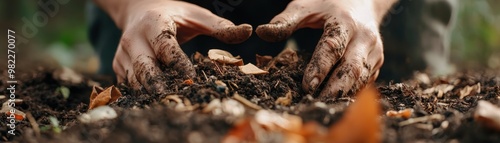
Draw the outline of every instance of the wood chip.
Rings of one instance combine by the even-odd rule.
[[[208,51],[208,55],[209,59],[214,60],[221,63],[226,64],[230,64],[239,66],[243,65],[243,60],[235,57],[230,53],[226,51],[218,49],[212,49]]]
[[[268,71],[265,71],[259,68],[251,63],[247,64],[243,66],[239,66],[240,71],[241,71],[245,74],[268,74]]]
[[[478,101],[478,104],[474,113],[474,117],[475,121],[479,123],[488,128],[495,129],[495,130],[500,131],[500,108],[487,101],[483,100],[479,100],[481,101]]]
[[[236,92],[235,92],[233,96],[234,99],[240,102],[244,105],[248,107],[253,109],[258,110],[262,109],[262,107],[258,106],[260,105],[255,104],[252,102],[241,96]]]

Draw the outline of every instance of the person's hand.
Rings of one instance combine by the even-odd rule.
[[[265,40],[272,42],[280,41],[286,39],[296,30],[302,28],[323,28],[324,32],[316,47],[312,57],[305,70],[302,84],[304,90],[310,93],[314,93],[320,85],[325,81],[325,85],[319,95],[324,96],[332,97],[340,95],[352,95],[367,84],[374,81],[377,77],[384,59],[383,52],[383,46],[379,31],[379,24],[384,14],[395,1],[377,0],[293,0],[282,13],[273,18],[269,24],[260,25],[256,30],[258,36]],[[330,72],[331,74],[330,79],[325,79]]]
[[[166,83],[162,76],[166,73],[160,69],[161,65],[166,66],[168,70],[176,70],[181,74],[186,75],[186,78],[193,78],[196,74],[193,66],[188,57],[180,48],[179,44],[187,41],[200,34],[209,35],[227,43],[239,43],[245,41],[252,34],[252,27],[247,24],[236,26],[231,22],[213,14],[208,10],[192,4],[180,1],[162,0],[94,0],[99,6],[108,12],[116,24],[123,32],[113,63],[113,69],[117,76],[118,83],[128,82],[131,87],[138,89],[142,86],[151,94],[165,94]]]

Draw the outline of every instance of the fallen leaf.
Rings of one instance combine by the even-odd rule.
[[[475,121],[479,123],[488,128],[494,129],[498,131],[500,131],[500,108],[487,101],[481,100],[477,102],[479,103],[478,104],[474,113],[474,117]]]
[[[226,64],[230,64],[239,66],[243,65],[243,60],[235,57],[230,53],[226,51],[218,49],[211,49],[208,51],[208,55],[209,59],[214,60],[218,62]]]
[[[284,97],[279,97],[275,102],[275,104],[279,105],[286,106],[290,105],[292,101],[292,92],[290,91],[288,91],[285,95]]]
[[[267,74],[268,72],[269,71],[265,71],[261,69],[260,69],[251,63],[247,64],[243,66],[239,66],[240,71],[241,71],[245,74]]]
[[[266,56],[268,55],[263,56],[256,54],[256,66],[258,67],[262,67],[267,65],[273,58],[272,56]]]
[[[381,124],[379,120],[379,115],[381,108],[377,101],[379,96],[377,90],[373,86],[368,86],[357,94],[357,99],[346,111],[343,116],[338,123],[334,124],[330,129],[329,135],[326,140],[327,142],[338,143],[336,142],[347,143],[352,143],[359,142],[370,143],[381,142]]]
[[[299,58],[296,51],[290,48],[286,48],[279,54],[275,57],[277,63],[284,65],[288,65],[297,63]]]
[[[468,86],[464,87],[461,91],[460,89],[460,99],[462,99],[466,96],[473,95],[477,94],[481,92],[481,87],[480,83],[476,83],[478,84],[472,86]]]
[[[112,86],[109,87],[103,91],[99,92],[102,88],[96,87],[94,85],[93,91],[91,94],[90,100],[89,109],[90,110],[97,107],[104,105],[106,105],[117,100],[118,98],[122,96],[122,95],[118,89],[116,87]]]
[[[390,117],[401,118],[407,119],[410,118],[413,112],[413,109],[403,109],[405,110],[395,111],[394,110],[388,111],[386,112],[386,116]]]

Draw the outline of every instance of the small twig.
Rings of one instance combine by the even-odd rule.
[[[39,125],[34,118],[30,112],[29,111],[26,115],[26,116],[30,123],[32,127],[34,132],[35,132],[35,135],[37,138],[40,137],[40,132]]]
[[[232,85],[237,89],[239,88],[238,85],[232,82],[229,83]]]
[[[221,75],[224,75],[222,71],[218,65],[217,62],[212,61]]]
[[[277,87],[280,82],[280,80],[278,80],[274,87],[275,89]]]
[[[262,109],[261,107],[253,103],[245,98],[241,96],[237,93],[236,92],[233,96],[234,99],[249,107],[253,109],[258,110]]]
[[[209,80],[205,72],[202,70],[202,72],[206,80],[207,83]]]

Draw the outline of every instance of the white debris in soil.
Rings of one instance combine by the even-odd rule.
[[[113,119],[117,117],[117,115],[116,111],[112,108],[106,105],[107,106],[101,106],[91,110],[79,116],[78,119],[83,123],[90,123],[106,119]]]

